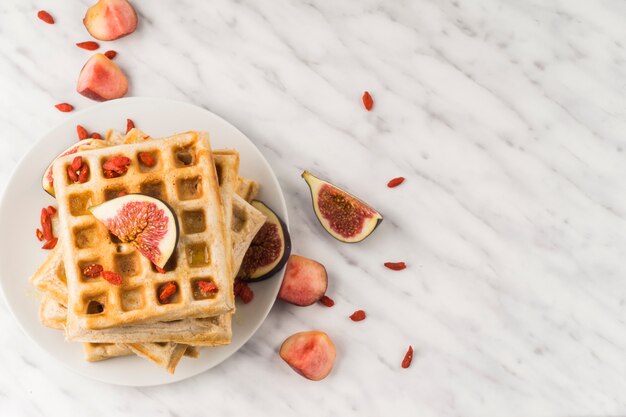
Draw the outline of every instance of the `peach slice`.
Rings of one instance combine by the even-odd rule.
[[[126,75],[122,72],[120,68],[103,54],[98,53],[91,57],[82,68],[79,77],[77,87],[77,91],[84,96],[97,101],[104,101],[119,98],[125,95],[128,90],[128,81]]]
[[[313,260],[297,255],[291,255],[288,260],[284,276],[278,296],[280,299],[299,306],[306,306],[311,305],[320,300],[326,292],[328,282],[326,269],[323,265]]]
[[[322,380],[331,372],[336,356],[336,349],[331,339],[326,333],[319,331],[308,331],[297,333],[286,339],[281,346],[279,354],[294,370],[306,378],[316,381]]]
[[[137,24],[137,15],[135,10],[131,4],[126,0],[99,0],[97,3],[89,8],[86,13],[83,22],[87,30],[94,38],[105,41],[114,40],[127,35],[135,31]]]

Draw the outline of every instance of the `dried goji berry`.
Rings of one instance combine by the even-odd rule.
[[[36,230],[36,236],[39,241],[43,241],[44,240],[43,233],[38,227]]]
[[[366,313],[362,310],[357,310],[350,316],[349,316],[352,321],[361,321],[365,319],[366,317]]]
[[[41,10],[37,13],[38,18],[46,23],[50,24],[54,24],[55,22],[53,17],[47,11]]]
[[[153,156],[150,152],[139,152],[138,154],[138,158],[142,164],[143,164],[148,167],[153,167],[156,163],[156,162]]]
[[[219,290],[218,289],[217,285],[213,282],[209,281],[206,281],[202,280],[204,281],[199,281],[197,282],[198,288],[203,295],[206,295],[210,293],[215,293]]]
[[[116,58],[117,52],[113,50],[109,50],[104,53],[104,54],[107,58],[112,59]]]
[[[72,169],[71,166],[67,168],[68,176],[71,180],[73,182],[78,182],[78,176],[77,172]]]
[[[103,170],[107,171],[111,171],[119,176],[123,174],[128,170],[128,166],[131,164],[131,160],[129,158],[122,156],[114,156],[106,161],[103,165]]]
[[[123,283],[123,278],[118,274],[114,272],[110,271],[101,271],[101,274],[103,278],[111,284],[114,285],[119,286]]]
[[[46,242],[42,247],[42,249],[46,249],[47,250],[52,249],[56,246],[58,239],[59,238],[54,237]]]
[[[335,302],[329,297],[325,295],[319,300],[321,301],[319,302],[328,307],[330,307],[334,306]]]
[[[159,301],[163,304],[167,304],[171,301],[171,297],[177,292],[177,285],[174,281],[170,281],[160,287],[158,295]]]
[[[93,263],[95,264],[90,264],[84,267],[82,273],[86,276],[92,278],[100,276],[103,271],[103,267],[101,265],[97,264]]]
[[[76,156],[72,161],[71,165],[70,166],[71,169],[76,172],[79,171],[82,165],[82,157],[80,156]]]
[[[403,177],[398,177],[389,181],[387,185],[390,188],[392,188],[396,187],[404,182],[405,178]]]
[[[83,183],[87,182],[87,181],[89,177],[89,166],[86,164],[84,164],[81,168],[78,175],[78,182],[82,184]]]
[[[131,119],[127,119],[127,123],[126,132],[127,133],[134,128],[135,128],[135,124],[134,123]]]
[[[387,262],[383,265],[389,269],[397,271],[402,270],[406,268],[406,266],[405,262]]]
[[[92,51],[97,49],[99,48],[99,44],[97,42],[93,41],[84,41],[86,42],[82,42],[76,43],[76,46],[80,48]]]
[[[406,353],[402,362],[402,368],[408,368],[411,364],[413,356],[413,349],[411,345],[409,345],[409,347]]]
[[[46,208],[42,208],[41,213],[40,219],[42,227],[42,231],[44,240],[48,241],[52,239],[53,237],[52,225],[50,215],[48,212]]]
[[[247,283],[241,283],[242,285],[238,295],[245,305],[252,301],[254,297],[254,293]]]
[[[47,209],[47,211],[50,216],[54,216],[57,212],[56,208],[52,206],[49,206],[45,209]]]
[[[88,132],[83,126],[79,125],[77,125],[76,128],[78,139],[81,140],[88,138]]]
[[[99,133],[95,132],[94,131],[91,135],[91,138],[96,139],[102,139],[102,137]]]
[[[110,178],[114,178],[118,176],[115,172],[108,170],[104,170],[103,173],[104,177],[110,179]]]
[[[372,107],[373,109],[373,103],[374,105],[373,99],[368,91],[366,91],[363,93],[362,100],[364,105],[367,111],[371,111]]]
[[[117,196],[120,197],[124,196],[128,194],[126,191],[120,191]],[[159,267],[155,265],[156,269],[161,273],[165,273],[165,271],[164,269]]]
[[[74,108],[71,104],[65,103],[58,103],[60,104],[56,104],[55,106],[59,111],[64,112],[71,112]]]

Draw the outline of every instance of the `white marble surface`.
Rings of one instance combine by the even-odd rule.
[[[3,303],[0,307],[0,415],[4,416],[190,416],[213,415],[580,416],[626,415],[626,192],[625,133],[626,129],[626,3],[619,1],[488,0],[471,2],[439,0],[275,1],[149,2],[135,1],[141,20],[137,33],[102,48],[118,50],[117,63],[128,73],[132,84],[129,95],[168,97],[201,105],[226,118],[253,139],[274,167],[288,198],[295,252],[322,261],[330,272],[329,292],[337,306],[300,308],[278,302],[262,327],[243,349],[217,368],[189,380],[168,386],[138,389],[111,386],[84,379],[59,366],[22,334]],[[69,101],[79,109],[97,105],[73,92],[78,73],[89,54],[72,45],[89,38],[80,21],[88,2],[7,0],[0,3],[0,191],[15,165],[37,137],[68,116],[53,109],[56,102]],[[359,245],[341,245],[322,231],[310,208],[309,194],[299,174],[305,168],[338,182],[369,201],[387,217],[375,234]],[[292,332],[316,328],[327,331],[337,344],[338,358],[333,373],[323,382],[310,382],[293,373],[277,356],[278,345]],[[371,113],[364,112],[359,99],[364,89],[371,90],[377,103]],[[417,349],[412,367],[404,371],[399,365],[408,343]],[[55,26],[44,25],[34,16],[39,8],[46,8],[58,19]],[[383,269],[383,261],[405,260],[410,268],[397,274]],[[366,322],[352,323],[346,316],[359,307],[370,313]],[[388,179],[400,175],[408,179],[394,191],[384,187]]]

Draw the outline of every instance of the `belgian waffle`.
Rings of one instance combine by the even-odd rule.
[[[132,323],[174,320],[189,317],[206,317],[230,312],[234,307],[231,266],[227,257],[224,214],[207,134],[188,132],[173,137],[82,152],[83,162],[90,166],[90,179],[84,184],[73,184],[66,172],[74,156],[61,157],[54,165],[55,191],[59,206],[60,238],[63,247],[68,290],[68,334],[70,338],[81,329],[100,329]],[[157,194],[172,207],[184,225],[187,218],[200,213],[213,226],[201,232],[191,232],[181,229],[177,253],[178,262],[175,268],[164,274],[159,274],[145,257],[140,255],[131,244],[116,242],[104,226],[86,211],[86,205],[96,205],[117,196],[121,190],[130,193]],[[101,279],[86,279],[81,272],[87,263],[98,263],[106,269],[121,273],[125,282],[121,288],[113,286]],[[105,179],[101,167],[104,161],[116,155],[126,155],[133,160],[126,174],[118,178]],[[198,299],[194,294],[194,283],[197,278],[210,279],[218,286],[218,292],[214,297]],[[159,286],[170,281],[177,281],[179,290],[170,304],[160,304],[157,294]],[[135,156],[140,152],[151,152],[159,160],[154,168],[148,169],[142,166]],[[95,302],[104,310],[91,315],[90,305]]]
[[[228,337],[227,320],[217,320],[190,319],[180,321],[160,323],[151,326],[147,329],[141,324],[95,331],[85,330],[79,330],[77,334],[72,340],[86,341],[129,342],[153,341],[158,342],[166,340],[188,343],[192,342],[202,345],[209,345],[213,343],[226,343]],[[233,221],[232,228],[235,270],[237,270],[249,245],[258,231],[265,221],[265,216],[236,194],[233,201],[233,218],[238,217],[237,222]],[[58,245],[51,252],[48,258],[31,278],[31,282],[43,293],[62,305],[67,305],[67,289],[64,279],[64,270],[62,248]],[[133,328],[139,332],[133,334]],[[193,340],[186,339],[193,336]]]
[[[139,325],[95,331],[80,330],[74,340],[90,341],[129,342],[156,341],[172,340],[184,343],[194,342],[201,345],[222,344],[228,341],[229,330],[227,328],[228,319],[214,320],[186,320],[169,323],[161,323],[162,326],[150,326],[150,334],[146,336],[145,326]],[[265,221],[265,217],[257,210],[235,194],[233,202],[233,220],[231,226],[231,230],[234,246],[235,270],[237,270],[249,245],[256,234]],[[62,249],[57,246],[31,280],[43,293],[52,287],[56,290],[49,294],[61,304],[67,304],[67,295],[63,272]],[[216,163],[220,168],[220,172],[230,173],[232,164],[227,166],[227,161],[232,160],[221,156],[234,153],[231,151],[216,151]],[[223,177],[222,188],[232,181],[232,175]],[[57,230],[56,217],[53,218],[54,229]],[[189,334],[193,334],[193,340],[188,340]]]

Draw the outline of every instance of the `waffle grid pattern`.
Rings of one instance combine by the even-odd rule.
[[[82,152],[83,162],[89,164],[91,178],[84,184],[73,184],[66,173],[75,155],[60,158],[54,167],[55,189],[59,206],[62,245],[64,250],[70,309],[68,320],[76,320],[79,328],[98,329],[144,321],[173,320],[189,317],[213,316],[233,310],[231,265],[227,259],[225,223],[216,175],[207,138],[191,132],[170,138]],[[118,196],[121,191],[128,193],[141,193],[160,197],[171,206],[182,223],[176,253],[165,274],[161,274],[129,243],[121,243],[87,211],[88,207]],[[87,278],[82,273],[83,266],[94,262],[123,276],[124,282],[121,287],[114,287],[101,278]],[[125,175],[111,179],[105,178],[101,167],[106,160],[116,155],[127,156],[132,161]],[[215,297],[197,299],[193,286],[198,279],[213,280],[220,289]],[[174,280],[180,288],[169,304],[161,304],[157,296],[160,285]],[[139,152],[150,152],[158,162],[151,168],[143,166],[137,156]],[[206,224],[203,230],[192,225],[201,212]]]

